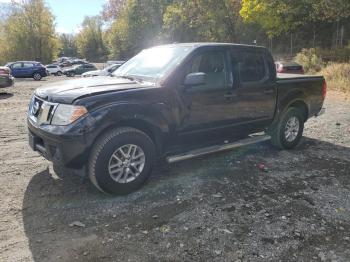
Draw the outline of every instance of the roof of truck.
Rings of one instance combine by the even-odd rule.
[[[252,45],[242,44],[230,43],[226,43],[208,42],[196,42],[192,43],[174,43],[170,44],[160,45],[158,46],[187,46],[194,47],[213,46],[228,46],[243,47],[258,48],[262,48],[266,49],[266,48],[262,46]]]

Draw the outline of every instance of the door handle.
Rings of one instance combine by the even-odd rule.
[[[224,95],[224,98],[229,99],[233,99],[231,98],[237,97],[237,95],[232,93],[228,93]]]

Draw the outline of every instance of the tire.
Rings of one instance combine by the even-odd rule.
[[[55,74],[58,76],[62,76],[62,72],[60,71],[59,71]]]
[[[295,147],[299,142],[302,136],[304,128],[304,118],[302,110],[294,107],[290,107],[282,115],[274,128],[271,133],[271,137],[272,137],[271,141],[273,145],[281,149],[291,149]]]
[[[42,78],[41,74],[39,73],[34,73],[33,75],[33,79],[36,81],[40,81]]]
[[[74,77],[75,75],[75,73],[74,72],[70,72],[69,75],[70,77]]]
[[[154,165],[155,155],[155,145],[148,135],[137,129],[126,127],[113,129],[99,138],[93,147],[92,152],[89,159],[88,174],[91,181],[99,190],[107,194],[118,195],[127,194],[139,188],[151,174]],[[131,156],[130,158],[123,158],[124,154]],[[120,150],[124,152],[122,154]]]

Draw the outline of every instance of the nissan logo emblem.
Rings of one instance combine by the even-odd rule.
[[[40,106],[39,102],[35,102],[32,107],[32,114],[35,115],[37,114],[40,108]]]

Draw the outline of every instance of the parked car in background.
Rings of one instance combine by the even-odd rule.
[[[11,76],[11,72],[10,68],[6,67],[0,67],[0,87],[1,89],[13,86],[14,82],[14,79],[12,75]]]
[[[89,63],[85,60],[81,59],[75,59],[71,61],[72,66],[73,65],[77,65],[85,64]]]
[[[68,68],[64,70],[63,69],[63,74],[69,77],[72,77],[76,75],[80,75],[86,72],[91,71],[97,70],[97,69],[94,65],[90,64],[81,64],[83,65],[78,65]]]
[[[102,76],[107,76],[114,72],[115,70],[119,68],[122,64],[113,64],[101,70],[90,71],[82,74],[83,77],[87,77]]]
[[[32,78],[37,81],[41,80],[44,77],[48,76],[48,71],[47,73],[46,67],[39,62],[33,61],[16,61],[18,62],[9,63],[5,66],[10,67],[12,76],[16,78]]]
[[[72,65],[71,61],[69,60],[65,60],[67,61],[64,61],[60,63],[59,64],[60,67],[71,67]]]
[[[286,62],[280,61],[275,63],[276,67],[277,74],[278,73],[282,73],[299,74],[304,74],[303,66],[295,62]]]
[[[47,65],[46,68],[49,73],[53,75],[60,76],[63,74],[63,70],[59,65],[55,64],[49,64],[51,65]]]

